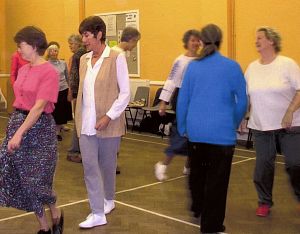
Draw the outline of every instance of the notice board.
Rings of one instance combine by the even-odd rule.
[[[95,14],[102,18],[106,24],[106,43],[111,47],[117,45],[120,41],[121,36],[122,32],[125,27],[134,27],[139,30],[139,10],[132,10],[128,11],[116,12],[103,13]],[[131,52],[126,54],[127,63],[130,77],[140,77],[140,44],[138,41],[137,47],[132,50]]]

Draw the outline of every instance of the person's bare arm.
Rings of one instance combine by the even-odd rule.
[[[283,128],[290,128],[292,124],[293,118],[293,113],[299,109],[300,107],[300,90],[298,90],[295,95],[286,112],[282,120],[282,122],[281,124]]]

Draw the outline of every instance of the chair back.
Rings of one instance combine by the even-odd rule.
[[[139,88],[138,86],[134,97],[134,101],[138,101],[144,99],[145,101],[145,106],[148,106],[149,96],[150,91],[150,87],[144,86],[139,86]]]
[[[157,89],[154,100],[153,101],[153,106],[152,104],[153,107],[158,105],[160,103],[160,99],[159,98],[161,93],[163,89],[162,87],[158,89]]]

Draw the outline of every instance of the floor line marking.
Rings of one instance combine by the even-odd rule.
[[[200,226],[193,223],[192,223],[182,220],[172,217],[165,215],[152,211],[142,208],[122,202],[115,200],[116,203],[127,207],[141,211],[147,213],[157,216],[174,221],[178,222],[191,226],[195,227],[200,228]]]
[[[187,177],[185,176],[187,175],[182,175],[184,176],[181,176],[169,179],[163,182],[155,182],[150,184],[144,185],[129,189],[122,190],[118,192],[115,193],[117,194],[121,194],[127,192],[138,190],[140,189],[149,187],[161,184],[165,184],[164,183],[173,181],[183,178]]]
[[[163,182],[157,182],[149,184],[144,185],[142,186],[138,186],[130,189],[120,190],[122,191],[117,191],[116,194],[121,194],[127,192],[136,190],[144,188],[153,186],[164,183],[174,181],[185,177],[187,176],[181,176],[173,178],[172,178]],[[20,218],[26,216],[35,214],[33,212],[29,212],[27,213],[18,215],[9,217],[7,218],[0,219],[0,223],[1,222],[13,219]],[[88,199],[83,199],[78,201],[65,204],[60,205],[58,206],[59,208],[66,207],[82,203],[87,202],[88,202]],[[46,210],[48,210],[47,208]]]
[[[253,158],[250,158],[242,160],[235,162],[233,162],[232,165],[233,165],[245,162],[253,160],[256,160]]]
[[[184,174],[183,176],[179,176],[174,178],[172,178],[163,182],[156,182],[140,186],[135,187],[130,189],[120,190],[122,191],[117,191],[116,194],[120,194],[132,191],[138,190],[144,188],[150,187],[161,184],[166,184],[164,183],[169,182],[177,180],[186,177]],[[0,222],[22,217],[29,215],[34,214],[33,212],[29,212],[29,213],[22,214],[6,218],[0,219]],[[88,199],[85,199],[74,202],[65,204],[58,206],[59,207],[66,207],[82,203],[88,201]],[[254,158],[248,158],[241,156],[244,158],[246,158],[246,159],[231,163],[234,165],[249,161],[254,160],[256,159]],[[276,163],[284,165],[286,163],[280,162],[276,162]]]
[[[167,146],[170,144],[156,142],[144,140],[142,140],[134,138],[126,137],[122,137],[122,139],[130,140],[135,141],[154,144],[160,145]],[[238,150],[247,152],[251,152],[255,153],[255,151],[245,150],[239,148],[235,148],[235,150]],[[277,156],[284,157],[283,155],[277,154]],[[242,157],[247,157],[248,156],[244,156]],[[241,157],[243,156],[239,156]]]
[[[147,137],[160,139],[164,140],[168,140],[168,136],[164,136],[164,138],[158,136],[154,136],[140,133],[127,132],[126,134],[134,135]]]
[[[238,148],[237,147],[234,149],[246,152],[256,153],[255,152],[254,150],[250,150]]]
[[[26,216],[28,216],[34,214],[33,212],[31,212],[27,213],[18,215],[5,218],[1,219],[0,218],[0,222],[2,222],[14,219],[20,218]]]
[[[249,158],[254,158],[256,157],[251,157],[245,156],[234,154],[233,156],[235,157],[248,159]]]
[[[118,190],[115,195],[124,193],[141,189],[145,188],[150,187],[161,184],[165,184],[165,183],[181,179],[187,177],[186,175],[182,175],[174,178],[169,179],[163,182],[156,182],[140,186],[135,187],[130,189],[126,189],[119,191]],[[2,222],[6,221],[23,217],[34,214],[33,212],[29,212],[29,213],[22,214],[5,218],[1,219],[0,218],[0,222]],[[87,202],[88,202],[88,199],[83,199],[78,201],[60,205],[59,204],[58,208],[66,207],[82,203]],[[247,159],[232,163],[233,165],[241,163],[252,160],[255,158],[249,158]],[[48,210],[47,208],[46,210]]]
[[[142,140],[134,138],[122,137],[122,139],[130,140],[135,141],[147,143],[150,143],[159,145],[168,146],[168,144],[164,143],[154,142],[152,141]]]
[[[120,190],[122,191],[117,191],[116,194],[121,194],[127,192],[138,190],[144,188],[153,186],[166,183],[166,182],[170,182],[176,180],[187,177],[184,175],[183,176],[179,176],[174,178],[172,178],[163,182],[156,182],[149,184],[144,185],[135,187],[130,189]],[[22,214],[6,218],[0,219],[0,223],[1,222],[14,219],[19,218],[30,215],[34,214],[33,212],[29,212],[29,213]],[[233,162],[232,165],[234,165],[249,161],[253,160],[257,160],[253,157],[249,157],[237,155],[233,155],[236,157],[245,158],[244,160],[236,161],[238,162]],[[88,199],[85,199],[74,202],[65,204],[63,204],[58,206],[59,208],[64,207],[66,207],[78,204],[83,203],[88,201]],[[145,141],[133,138],[126,138],[124,139],[134,140],[138,140],[144,142],[155,144],[163,144],[161,143],[153,142],[149,141]],[[276,162],[276,163],[284,165],[286,163],[280,162]],[[166,145],[168,144],[164,144],[162,145]],[[0,118],[2,117],[1,115]]]
[[[238,148],[234,148],[237,150],[247,152],[255,153],[255,151],[254,150],[250,150]],[[284,157],[284,155],[280,154],[278,154],[275,156]]]

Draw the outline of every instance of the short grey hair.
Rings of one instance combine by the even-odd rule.
[[[121,37],[121,42],[128,42],[132,39],[137,39],[139,40],[141,36],[140,32],[135,28],[133,27],[125,27],[123,31]]]
[[[267,39],[272,41],[273,42],[273,46],[275,50],[276,53],[279,53],[281,50],[281,37],[278,31],[270,27],[265,26],[257,29],[257,32],[264,32]]]
[[[82,39],[81,35],[75,34],[73,34],[69,36],[68,41],[69,42],[77,43],[77,44],[81,45],[82,43]]]

